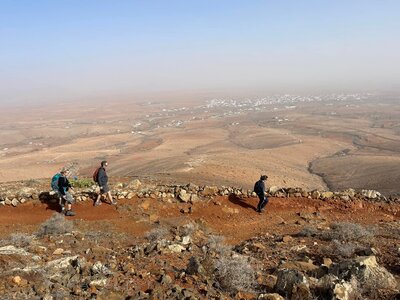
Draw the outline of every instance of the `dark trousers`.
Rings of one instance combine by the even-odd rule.
[[[269,200],[267,199],[269,198],[263,195],[258,195],[259,199],[259,202],[257,206],[257,210],[260,211],[265,207]]]

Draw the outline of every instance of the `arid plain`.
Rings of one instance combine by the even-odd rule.
[[[269,185],[338,190],[349,188],[362,189],[374,189],[387,194],[400,194],[400,98],[392,95],[334,94],[318,96],[304,96],[282,95],[261,98],[215,99],[192,101],[151,101],[133,102],[116,100],[106,103],[90,103],[25,106],[3,109],[3,116],[0,121],[0,182],[45,178],[49,178],[64,165],[73,165],[77,177],[89,177],[102,159],[110,161],[109,174],[116,177],[135,177],[152,179],[165,183],[186,183],[242,186],[249,189],[262,172],[269,175]]]

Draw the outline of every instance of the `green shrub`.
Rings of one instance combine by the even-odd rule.
[[[92,179],[87,178],[84,178],[80,179],[72,180],[70,181],[73,187],[80,188],[87,188],[93,186],[95,184]]]

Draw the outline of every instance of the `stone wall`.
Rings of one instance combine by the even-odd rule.
[[[178,202],[191,203],[220,196],[228,196],[233,195],[240,198],[256,197],[256,194],[251,190],[246,190],[240,187],[214,186],[198,186],[191,183],[184,185],[160,185],[152,183],[143,183],[136,179],[128,183],[117,183],[112,186],[112,190],[113,196],[119,199],[148,198],[157,199],[168,202]],[[400,203],[400,197],[396,196],[386,197],[377,191],[373,190],[365,190],[357,191],[353,189],[349,189],[342,191],[322,191],[316,190],[308,191],[301,188],[292,188],[272,186],[267,189],[267,195],[272,197],[283,198],[293,197],[326,200],[338,200],[347,201],[360,200],[391,203]],[[57,200],[57,196],[55,192],[37,187],[32,187],[24,186],[21,181],[19,184],[13,185],[0,186],[0,207],[6,205],[17,206],[28,201],[40,201],[44,202]],[[98,186],[94,185],[87,188],[75,188],[74,198],[78,202],[96,199]]]

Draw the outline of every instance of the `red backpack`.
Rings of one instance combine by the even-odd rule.
[[[96,169],[93,174],[93,181],[97,183],[98,183],[98,177],[99,171],[101,167],[100,167]]]

